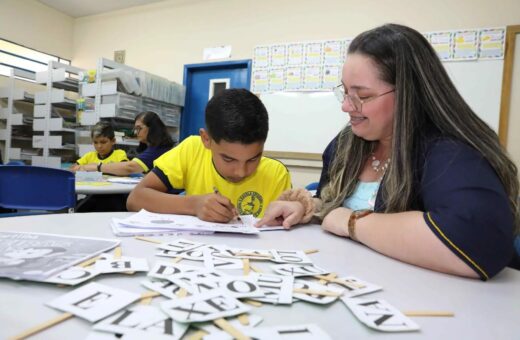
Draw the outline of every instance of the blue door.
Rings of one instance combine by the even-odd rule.
[[[227,88],[242,88],[249,89],[251,77],[251,60],[242,60],[238,61],[234,61],[194,64],[185,65],[184,70],[184,84],[186,87],[186,95],[185,106],[181,118],[180,141],[191,135],[199,135],[199,129],[204,127],[204,115],[206,104],[213,95]]]

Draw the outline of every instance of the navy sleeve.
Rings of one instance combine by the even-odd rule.
[[[322,162],[323,164],[318,187],[316,193],[316,197],[320,198],[322,188],[329,182],[330,178],[329,174],[329,170],[333,160],[336,147],[336,144],[338,136],[336,136],[327,146],[325,150],[322,155]]]
[[[427,151],[420,188],[425,210],[424,217],[427,224],[439,239],[460,258],[478,273],[483,281],[491,278],[510,263],[513,257],[513,214],[504,188],[496,173],[486,159],[476,150],[462,143],[450,140],[438,140],[431,145]]]

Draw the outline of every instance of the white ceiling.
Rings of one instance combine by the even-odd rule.
[[[39,2],[44,4],[70,16],[75,18],[85,16],[109,12],[112,11],[122,9],[163,1],[165,0],[38,0]]]

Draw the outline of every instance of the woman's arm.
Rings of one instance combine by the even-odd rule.
[[[404,262],[440,272],[472,278],[479,278],[478,274],[447,247],[443,243],[431,230],[425,222],[423,212],[417,211],[390,214],[374,213],[357,220],[355,225],[356,237],[360,242],[381,253]],[[337,208],[329,213],[323,221],[322,227],[326,230],[341,236],[348,237],[348,221],[352,210],[344,208]]]

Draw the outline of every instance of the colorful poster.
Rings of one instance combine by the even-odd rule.
[[[268,80],[268,76],[269,72],[268,69],[256,69],[253,71],[252,82],[252,92],[255,93],[259,93],[268,91],[269,85]]]
[[[477,41],[478,34],[478,30],[465,30],[463,31],[455,31],[453,34],[453,60],[473,60],[477,59],[478,53],[478,39]]]
[[[281,67],[285,66],[286,60],[286,45],[272,45],[270,49],[270,56],[271,60],[270,65],[272,67]]]
[[[452,32],[434,32],[430,34],[430,41],[433,47],[437,53],[440,59],[444,61],[452,59]]]
[[[479,44],[478,57],[482,59],[501,59],[504,57],[505,41],[505,28],[492,28],[490,29],[483,29],[479,30]]]
[[[302,65],[304,62],[304,44],[302,43],[291,43],[293,44],[288,44],[287,49],[287,65]]]
[[[276,69],[271,69],[269,72],[269,91],[283,91],[284,89],[284,73],[285,73],[283,68],[278,68]]]
[[[256,68],[267,68],[269,65],[269,47],[267,46],[258,46],[254,48],[253,61],[253,67]]]
[[[333,40],[329,41],[325,41],[323,44],[323,65],[337,65],[341,64],[344,60],[343,55],[343,43],[339,40]]]
[[[322,61],[322,50],[323,44],[320,42],[314,42],[310,43],[306,43],[305,46],[305,64],[308,65],[320,65]]]
[[[286,70],[285,86],[285,90],[290,90],[294,91],[301,90],[302,88],[302,79],[303,81],[302,68],[300,67],[288,67]]]
[[[304,89],[307,90],[317,90],[321,89],[321,75],[322,67],[318,66],[313,66],[315,67],[305,67],[304,72]]]
[[[341,68],[338,66],[324,66],[323,69],[322,83],[321,88],[325,90],[331,90],[336,86],[341,83]]]

